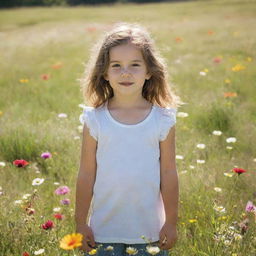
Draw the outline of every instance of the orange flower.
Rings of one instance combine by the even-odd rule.
[[[232,66],[232,71],[237,72],[245,69],[246,67],[242,65],[238,64],[236,64],[233,68]]]
[[[89,32],[93,32],[96,31],[96,28],[94,27],[88,27],[85,29]]]
[[[58,62],[51,66],[53,69],[58,69],[62,67],[64,65],[60,62]]]
[[[232,97],[237,97],[237,93],[235,92],[225,92],[224,95],[225,98]]]
[[[175,39],[177,43],[182,42],[184,40],[182,39],[183,38],[177,37]]]
[[[208,35],[212,35],[214,32],[211,30],[209,30],[208,33]]]
[[[77,247],[83,246],[82,245],[82,243],[83,235],[79,233],[71,233],[73,234],[69,234],[63,237],[60,242],[60,248],[64,249],[65,250],[71,250]]]

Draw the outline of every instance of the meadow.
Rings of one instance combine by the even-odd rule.
[[[84,64],[88,61],[91,47],[103,33],[118,21],[137,22],[148,28],[151,33],[160,52],[168,64],[169,78],[171,86],[186,104],[178,109],[176,129],[176,157],[180,186],[180,200],[178,230],[179,240],[169,252],[173,256],[256,256],[256,88],[255,84],[256,78],[255,66],[256,56],[256,2],[248,0],[219,0],[205,1],[196,1],[137,5],[135,4],[88,7],[17,8],[0,10],[0,33],[1,69],[0,86],[1,93],[0,106],[0,256],[37,255],[82,255],[77,248],[66,250],[60,247],[60,240],[67,235],[75,232],[74,213],[76,179],[79,167],[82,127],[79,118],[84,103],[78,80],[84,73]]]

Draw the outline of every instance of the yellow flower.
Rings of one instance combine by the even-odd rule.
[[[251,57],[247,57],[247,61],[250,62],[252,62],[252,58]]]
[[[224,175],[228,177],[232,177],[234,175],[230,173],[224,173]]]
[[[64,249],[65,250],[71,250],[77,247],[83,246],[82,245],[82,243],[83,235],[79,233],[71,233],[73,234],[69,234],[63,237],[60,242],[60,248]]]
[[[95,255],[97,252],[97,250],[95,249],[93,249],[87,254],[91,255]]]
[[[194,223],[198,221],[195,219],[190,219],[189,221],[190,223]]]
[[[246,67],[242,65],[238,64],[236,64],[233,68],[232,66],[232,71],[237,72],[245,69]]]
[[[29,79],[20,79],[20,81],[19,79],[20,83],[28,83],[29,81]]]
[[[223,81],[227,84],[230,84],[231,82],[231,80],[230,79],[226,79]]]
[[[4,112],[0,111],[0,116],[4,114],[2,113]]]
[[[136,255],[138,252],[136,248],[131,247],[127,247],[126,249],[126,253],[128,253],[130,255]]]
[[[206,68],[202,71],[207,72],[208,72],[210,71]]]

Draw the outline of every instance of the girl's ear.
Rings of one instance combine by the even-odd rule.
[[[149,80],[150,79],[152,75],[149,73],[147,73],[146,76],[146,80]]]
[[[104,79],[108,81],[108,77],[106,73],[104,76],[103,74]]]

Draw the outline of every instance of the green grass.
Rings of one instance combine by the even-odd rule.
[[[27,250],[31,255],[40,248],[45,248],[45,255],[74,255],[59,248],[59,241],[64,235],[74,232],[74,221],[75,183],[79,165],[81,138],[78,118],[81,112],[78,105],[83,102],[77,79],[81,77],[84,69],[83,63],[87,63],[90,48],[105,30],[118,21],[139,22],[150,30],[158,48],[167,61],[171,82],[175,90],[187,104],[181,107],[178,111],[189,113],[187,118],[177,117],[176,140],[176,154],[184,156],[183,160],[177,159],[180,184],[179,239],[170,256],[198,256],[202,255],[215,256],[256,256],[255,216],[244,211],[246,204],[249,200],[256,204],[255,192],[256,150],[255,140],[256,134],[256,89],[255,85],[256,37],[254,32],[256,21],[256,5],[254,1],[247,0],[225,1],[215,0],[137,5],[133,4],[92,7],[17,8],[0,10],[0,33],[1,69],[0,84],[1,88],[0,113],[0,162],[6,162],[6,167],[0,167],[2,193],[0,197],[0,255],[20,255]],[[27,193],[32,194],[35,188],[37,197],[31,204],[36,213],[30,217],[25,210],[13,202]],[[69,197],[72,203],[68,206],[60,206],[60,197],[53,194],[56,188],[55,181],[72,188]],[[53,207],[60,207],[66,218],[58,223],[53,218]],[[240,176],[227,177],[223,173],[230,173],[235,166],[248,170]],[[41,229],[40,225],[49,219],[54,220],[56,227],[49,232]],[[16,159],[25,159],[31,163],[25,168],[17,168],[11,163]],[[238,224],[246,217],[250,220],[248,229],[243,235]],[[46,178],[44,183],[37,187],[31,186],[33,179],[38,177]],[[235,240],[234,235],[229,232],[230,226],[234,226],[237,234],[242,234],[242,240]],[[51,159],[43,160],[40,156],[45,150],[54,154]],[[224,98],[224,92],[236,92],[238,97]],[[225,207],[226,212],[222,214],[213,209],[215,205]],[[231,68],[238,64],[245,66],[244,70],[234,72]],[[234,144],[225,142],[227,137],[235,137],[238,141]],[[212,136],[212,130],[220,130],[224,133],[220,136]],[[213,237],[219,232],[224,241],[214,241]],[[62,67],[56,70],[51,67],[58,62],[62,62]],[[219,56],[223,57],[221,63],[214,63],[213,59]],[[41,74],[50,74],[49,80],[41,80]],[[65,119],[57,118],[59,113],[65,113],[69,116]],[[199,143],[207,144],[205,149],[199,149],[195,146]],[[208,70],[206,76],[198,75],[204,68]],[[215,192],[214,187],[222,187],[222,193]],[[205,159],[205,164],[198,164],[196,159]],[[224,242],[228,237],[231,241],[230,246]],[[21,83],[19,79],[28,79],[28,83]],[[190,219],[197,219],[196,223],[189,223]],[[176,42],[175,38],[181,38],[182,42]],[[79,136],[80,140],[75,140],[74,136]],[[96,31],[89,31],[92,26]],[[230,145],[234,149],[226,149]]]

